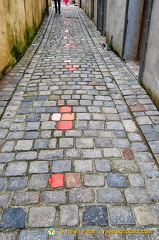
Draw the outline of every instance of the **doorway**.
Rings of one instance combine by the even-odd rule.
[[[147,15],[149,4],[149,0],[139,0],[141,1],[135,0],[129,0],[128,2],[128,6],[127,11],[128,9],[127,16],[125,30],[125,41],[123,55],[123,59],[127,65],[134,74],[137,78],[138,77],[140,69],[140,63],[145,42],[145,33],[146,29]]]

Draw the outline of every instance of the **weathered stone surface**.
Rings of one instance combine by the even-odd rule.
[[[41,207],[31,207],[29,211],[28,226],[29,227],[52,227],[54,224],[55,217],[56,211],[54,207],[50,206],[43,206]]]
[[[79,213],[78,206],[74,204],[69,204],[71,205],[61,205],[60,208],[60,221],[59,225],[62,226],[77,226],[79,222]]]

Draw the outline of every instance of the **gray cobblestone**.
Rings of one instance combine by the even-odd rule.
[[[92,161],[90,160],[75,160],[74,162],[75,172],[83,172],[92,171]]]
[[[58,233],[60,232],[56,233],[57,234],[49,238],[49,240],[75,240],[76,238],[76,234],[70,233]]]
[[[67,149],[65,152],[65,157],[67,158],[71,158],[80,159],[81,157],[81,150],[75,149]]]
[[[59,147],[62,148],[72,148],[73,146],[73,138],[60,138],[59,143]]]
[[[116,206],[114,207],[110,207],[110,221],[112,225],[134,225],[135,223],[134,216],[133,218],[132,212],[130,207],[124,206]]]
[[[80,130],[68,130],[65,132],[65,136],[74,137],[82,136],[82,131]]]
[[[4,190],[6,185],[7,179],[5,178],[0,178],[0,190]]]
[[[71,189],[69,193],[69,198],[70,202],[79,203],[90,202],[94,202],[95,196],[94,190],[92,189],[81,189],[75,188],[77,189]]]
[[[14,194],[14,195],[12,199],[12,204],[15,205],[25,205],[34,204],[39,202],[40,193],[38,192],[17,192],[15,193]]]
[[[69,204],[71,205],[61,205],[60,208],[60,221],[59,225],[62,226],[77,226],[79,222],[79,213],[78,206],[73,204]]]
[[[123,198],[121,192],[122,191],[109,189],[105,189],[103,190],[97,190],[97,202],[100,203],[119,203],[123,202]]]
[[[29,173],[47,173],[49,170],[49,164],[45,161],[34,161],[30,163]]]
[[[150,196],[146,190],[142,189],[141,190],[139,189],[134,189],[136,190],[131,189],[127,189],[123,192],[125,192],[126,199],[128,203],[151,203],[152,201]]]
[[[155,178],[159,177],[159,171],[156,165],[150,162],[146,162],[144,163],[140,163],[140,167],[142,172],[144,176],[144,177],[151,178]]]
[[[79,148],[93,148],[93,139],[87,138],[79,138],[77,139],[76,140],[76,147]]]
[[[44,206],[40,207],[34,207],[30,208],[29,213],[28,226],[31,227],[50,227],[54,226],[54,223],[56,211],[54,207],[48,206]]]
[[[127,181],[125,175],[121,174],[108,174],[107,177],[107,183],[109,187],[126,187],[128,186]]]
[[[95,160],[95,163],[96,171],[105,172],[110,172],[111,170],[110,161],[108,160]]]
[[[25,124],[23,123],[13,123],[12,125],[11,123],[10,130],[11,131],[21,131],[25,130]]]
[[[23,189],[27,187],[28,179],[28,177],[11,177],[11,179],[10,177],[8,181],[8,185],[6,189],[7,190],[19,190]]]
[[[59,160],[57,161],[53,161],[52,168],[52,172],[54,173],[69,172],[71,171],[71,161],[69,160]]]
[[[48,231],[46,230],[35,230],[31,231],[27,230],[23,230],[20,232],[19,239],[17,240],[48,240]],[[11,240],[13,239],[8,239]]]
[[[34,149],[47,149],[48,144],[49,140],[50,139],[36,139],[34,143]]]
[[[130,174],[128,177],[131,185],[134,187],[145,187],[144,179],[143,179],[142,175],[138,174]]]
[[[114,170],[118,171],[122,173],[138,173],[139,171],[138,166],[131,160],[132,161],[124,160],[114,160],[113,162],[113,166]]]
[[[86,121],[75,121],[75,129],[87,129],[88,127],[88,122]]]
[[[25,152],[20,152],[16,154],[16,160],[35,160],[37,156],[37,152],[33,151],[29,151]]]
[[[7,206],[9,199],[10,195],[7,193],[3,194],[1,194],[0,197],[0,207],[2,207]]]
[[[91,149],[90,150],[88,149],[84,150],[83,151],[83,158],[88,159],[88,158],[91,159],[91,158],[93,159],[97,158],[95,159],[100,158],[102,158],[101,150]]]
[[[0,163],[3,163],[12,161],[14,159],[15,153],[0,153]]]
[[[23,175],[24,172],[25,174],[27,167],[27,163],[25,162],[12,162],[11,164],[10,162],[6,170],[5,174],[6,176],[10,176]]]
[[[0,239],[3,240],[16,240],[17,238],[17,232],[11,233],[5,233],[1,232],[0,235]]]
[[[83,131],[84,135],[84,136],[91,137],[97,137],[98,135],[97,131],[95,130],[85,130]]]
[[[66,203],[66,191],[64,190],[59,190],[57,191],[46,191],[42,192],[41,197],[44,202],[49,203]]]
[[[104,131],[104,122],[102,121],[91,121],[89,122],[90,126],[90,129],[96,130],[100,130],[103,129]]]
[[[48,182],[49,174],[36,174],[32,175],[30,180],[29,183],[29,189],[36,189],[45,188],[48,184]]]
[[[63,157],[63,150],[48,150],[50,151],[46,150],[41,150],[39,154],[39,160],[47,160],[62,159]]]
[[[11,132],[7,135],[7,139],[19,139],[23,138],[24,132],[22,131],[19,131],[15,132]]]
[[[89,174],[91,175],[85,175],[84,178],[84,182],[85,186],[93,186],[95,187],[100,186],[104,186],[105,182],[104,184],[104,177],[103,175],[99,175],[95,174],[93,175]]]
[[[153,197],[153,199],[158,200],[159,200],[159,180],[157,179],[155,180],[148,180],[148,188],[151,193]]]
[[[8,130],[6,129],[1,129],[0,136],[0,138],[5,138],[8,133]]]
[[[0,164],[0,175],[4,174],[3,173],[5,164]]]
[[[106,148],[113,147],[113,145],[111,139],[105,138],[99,138],[101,139],[96,139],[95,142],[95,146],[98,148]]]
[[[55,127],[56,123],[53,121],[44,121],[46,122],[42,122],[41,127],[41,129],[47,130],[48,129],[49,130],[50,128],[51,130],[56,128]]]
[[[159,219],[159,217],[153,206],[138,206],[140,207],[135,207],[134,210],[137,221],[139,225],[143,226],[143,225],[147,226],[151,224],[156,225],[158,225]]]
[[[123,125],[119,122],[115,121],[117,122],[108,122],[106,123],[108,131],[109,130],[124,130]]]
[[[20,150],[18,151],[23,150],[25,151],[26,150],[31,150],[33,144],[33,140],[18,140],[16,146],[15,145],[15,150]]]

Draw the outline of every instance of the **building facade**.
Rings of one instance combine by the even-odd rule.
[[[113,37],[112,46],[113,51],[125,62],[134,61],[134,63],[138,63],[139,69],[137,76],[138,81],[142,84],[149,94],[158,108],[159,108],[159,33],[159,23],[158,18],[159,0],[117,0],[81,0],[81,7],[85,10],[89,17],[93,20],[97,27],[97,29],[101,31],[101,34],[106,36],[106,42],[109,43],[112,36]]]
[[[0,78],[18,61],[25,51],[33,39],[42,20],[47,8],[51,4],[51,0],[19,0],[21,1],[13,0],[0,0],[0,14],[1,18],[0,31],[0,54],[1,52],[0,61]]]

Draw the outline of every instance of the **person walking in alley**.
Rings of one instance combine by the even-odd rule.
[[[57,14],[57,9],[59,14],[60,14],[61,8],[61,0],[54,0],[55,4],[55,11]]]

